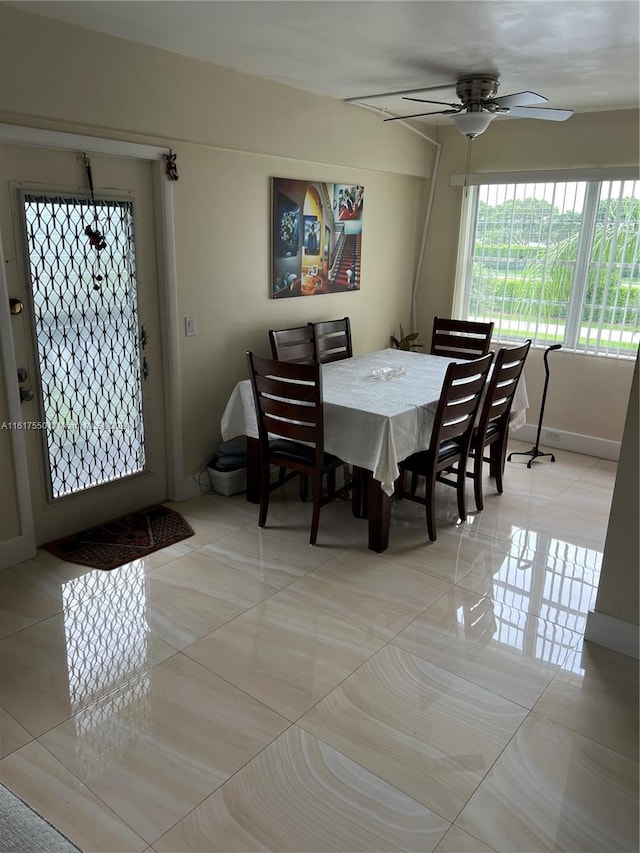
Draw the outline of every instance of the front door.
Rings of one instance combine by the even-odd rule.
[[[12,145],[3,145],[0,158],[0,223],[9,295],[25,307],[11,316],[16,368],[22,400],[22,423],[8,425],[24,433],[36,545],[167,498],[166,451],[151,163],[131,159]]]

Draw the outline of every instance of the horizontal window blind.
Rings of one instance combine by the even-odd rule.
[[[599,181],[547,181],[501,184],[493,183],[471,187],[465,243],[469,256],[465,264],[462,315],[469,319],[494,320],[496,337],[507,340],[520,340],[531,337],[534,343],[543,346],[558,342],[575,351],[621,357],[634,357],[640,338],[640,180],[615,180]]]

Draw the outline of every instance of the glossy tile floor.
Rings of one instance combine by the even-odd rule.
[[[306,853],[383,851],[540,853],[544,851],[619,853],[638,850],[638,689],[636,661],[582,641],[586,617],[595,600],[615,472],[614,463],[560,451],[555,464],[541,459],[528,471],[523,460],[507,465],[504,495],[498,496],[487,478],[485,510],[457,525],[453,490],[439,487],[438,541],[428,545],[422,507],[406,501],[394,505],[389,550],[378,556],[366,548],[366,522],[352,518],[349,504],[339,500],[322,511],[318,547],[308,546],[309,507],[298,502],[295,491],[274,494],[267,530],[257,530],[257,511],[240,496],[205,495],[176,506],[194,526],[195,537],[108,573],[61,562],[44,551],[28,563],[0,573],[1,780],[88,853],[192,851]]]

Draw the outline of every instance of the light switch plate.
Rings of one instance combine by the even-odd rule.
[[[191,317],[185,317],[185,336],[196,336],[196,330],[195,319]]]

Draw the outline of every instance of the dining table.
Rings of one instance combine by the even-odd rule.
[[[448,364],[462,360],[389,348],[322,365],[324,450],[352,466],[358,486],[354,493],[354,515],[368,518],[368,543],[371,550],[382,552],[388,547],[392,494],[400,472],[399,463],[416,452],[427,449]],[[251,383],[247,378],[236,385],[225,408],[221,422],[222,439],[226,440],[240,436],[247,436],[247,501],[259,502],[258,427]],[[510,427],[515,428],[525,423],[528,403],[524,377],[521,377],[512,404]]]

